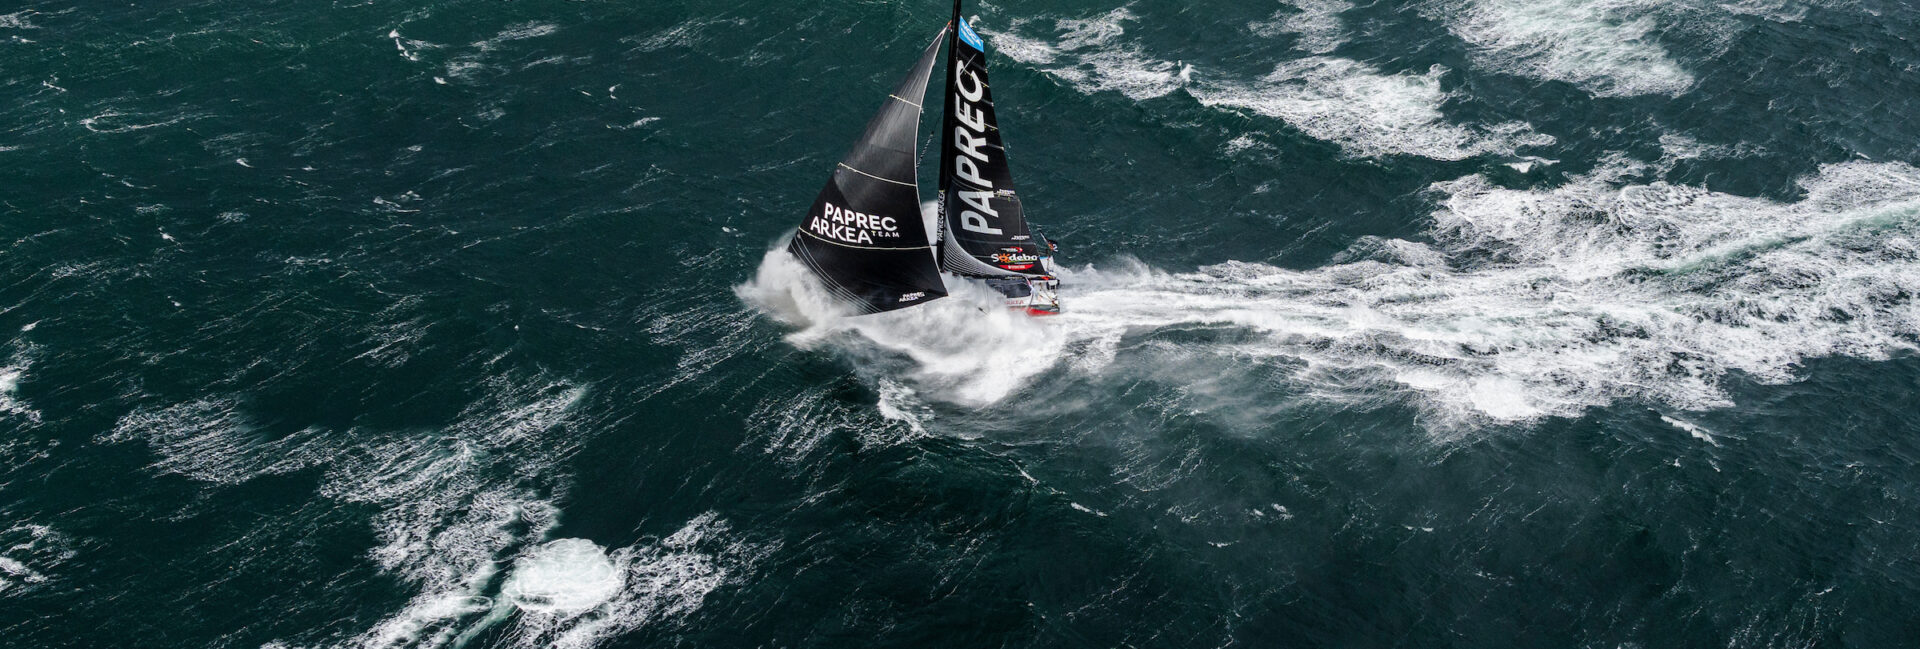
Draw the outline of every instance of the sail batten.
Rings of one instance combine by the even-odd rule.
[[[936,299],[947,295],[920,211],[916,148],[922,105],[906,98],[924,96],[942,43],[950,30],[943,28],[868,124],[862,136],[837,165],[787,249],[820,278],[830,292],[864,313],[888,311]]]

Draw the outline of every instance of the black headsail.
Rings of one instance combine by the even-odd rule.
[[[866,127],[865,133],[838,165],[787,249],[821,278],[829,290],[865,313],[889,311],[947,295],[930,248],[930,241],[920,210],[916,163],[917,130],[930,73],[948,30],[944,28]]]
[[[945,114],[941,132],[941,172],[939,183],[942,224],[940,259],[942,268],[959,275],[978,277],[1009,277],[1045,274],[1038,261],[1041,249],[1030,233],[1019,197],[1015,192],[991,92],[985,62],[985,44],[961,15],[960,2],[956,0],[953,21],[957,34],[951,45],[945,96]]]

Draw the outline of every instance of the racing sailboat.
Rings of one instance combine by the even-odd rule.
[[[832,294],[864,313],[891,311],[947,296],[947,281],[982,281],[1005,297],[1007,306],[1037,316],[1060,312],[1052,263],[1053,245],[1027,225],[1023,206],[1013,184],[987,76],[985,44],[963,16],[957,0],[953,16],[889,96],[850,152],[840,161],[787,247],[790,252],[815,274]],[[941,164],[936,232],[930,234],[920,215],[916,141],[924,97],[936,56],[950,33],[955,34],[948,49],[944,116],[939,136]]]

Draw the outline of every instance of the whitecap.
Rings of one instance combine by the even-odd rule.
[[[1294,10],[1276,12],[1270,20],[1251,23],[1248,27],[1256,35],[1268,37],[1290,34],[1297,35],[1296,49],[1315,54],[1326,54],[1333,51],[1346,41],[1347,33],[1339,15],[1355,7],[1352,3],[1341,0],[1290,0],[1284,3]]]
[[[37,12],[30,10],[24,10],[6,14],[0,14],[0,29],[38,29],[38,26],[32,24],[28,19]]]
[[[1534,132],[1531,126],[1518,121],[1489,126],[1465,126],[1449,123],[1440,107],[1452,98],[1439,84],[1447,69],[1436,65],[1424,73],[1386,74],[1367,64],[1343,58],[1318,56],[1283,62],[1267,78],[1252,84],[1221,81],[1197,84],[1187,92],[1207,106],[1244,110],[1281,120],[1316,139],[1339,143],[1345,151],[1355,156],[1414,155],[1443,160],[1458,160],[1489,153],[1512,154],[1517,148],[1552,144],[1553,137]]]
[[[21,400],[18,393],[20,383],[25,377],[31,363],[25,354],[16,354],[7,365],[0,366],[0,414],[19,418],[31,423],[39,423],[41,414]],[[30,331],[34,324],[29,324],[21,330]]]
[[[877,409],[880,415],[888,419],[905,423],[914,433],[924,433],[926,421],[932,418],[932,413],[918,398],[917,393],[910,387],[894,381],[882,380],[879,386]]]
[[[1448,0],[1428,5],[1424,11],[1445,21],[1451,32],[1474,47],[1474,61],[1486,69],[1539,79],[1570,82],[1597,96],[1678,95],[1692,87],[1696,79],[1655,40],[1661,29],[1662,11],[1672,9],[1672,3],[1650,0]]]
[[[1344,58],[1317,56],[1282,62],[1265,78],[1250,81],[1198,70],[1193,65],[1149,57],[1138,46],[1122,41],[1125,23],[1137,18],[1124,7],[1092,19],[1056,21],[1059,38],[1051,43],[1024,37],[1013,31],[987,32],[998,50],[1014,61],[1029,64],[1087,94],[1115,91],[1137,102],[1183,91],[1206,106],[1277,118],[1313,138],[1338,143],[1345,152],[1357,156],[1414,155],[1444,160],[1458,160],[1485,154],[1512,154],[1519,148],[1550,145],[1555,138],[1536,132],[1530,124],[1518,121],[1487,125],[1461,125],[1448,122],[1441,108],[1455,97],[1440,87],[1447,68],[1435,65],[1423,73],[1386,73],[1370,64]],[[1338,29],[1338,5],[1312,4],[1320,29]]]
[[[622,569],[608,555],[605,549],[585,539],[560,539],[538,546],[517,560],[501,591],[502,597],[513,606],[528,613],[558,616],[576,615],[605,603],[618,594],[624,584]]]
[[[697,610],[709,596],[774,549],[733,539],[730,525],[711,511],[691,519],[676,532],[654,543],[643,543],[610,552],[586,539],[560,539],[531,549],[516,560],[501,592],[504,605],[512,608],[513,623],[508,634],[511,646],[586,649],[643,626],[673,620]],[[493,623],[510,615],[503,609],[496,609],[494,618],[481,624]],[[477,625],[463,635],[470,638],[485,627]]]
[[[1073,85],[1077,90],[1089,94],[1114,90],[1136,101],[1165,96],[1179,89],[1192,79],[1192,66],[1147,57],[1135,46],[1116,41],[1124,32],[1124,23],[1137,17],[1124,7],[1094,18],[1057,20],[1055,26],[1060,35],[1054,44],[1022,37],[1014,33],[982,29],[997,50],[1016,61],[1043,66],[1042,70]],[[1064,66],[1057,63],[1070,58]]]
[[[81,126],[92,132],[102,134],[117,134],[173,125],[187,120],[196,116],[184,114],[158,119],[142,114],[133,114],[123,113],[113,110],[107,110],[93,116],[84,118],[79,122]]]
[[[0,531],[0,597],[19,594],[53,580],[59,567],[77,555],[70,539],[48,526],[22,522]]]

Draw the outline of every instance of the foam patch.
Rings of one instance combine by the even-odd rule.
[[[1270,20],[1252,23],[1247,27],[1256,35],[1268,37],[1290,34],[1297,36],[1296,49],[1315,54],[1330,54],[1349,38],[1339,15],[1355,7],[1352,3],[1341,0],[1292,0],[1284,3],[1294,10],[1276,12]]]
[[[1475,64],[1492,70],[1539,79],[1570,82],[1597,96],[1678,95],[1691,88],[1695,80],[1657,41],[1669,13],[1687,11],[1686,3],[1657,2],[1650,0],[1469,0],[1431,4],[1426,11],[1445,21],[1450,31],[1474,47]],[[1696,22],[1725,16],[1692,16]]]
[[[1512,154],[1520,147],[1551,145],[1553,137],[1534,132],[1527,123],[1511,122],[1488,127],[1459,125],[1448,122],[1441,108],[1452,96],[1440,88],[1440,79],[1449,71],[1438,65],[1421,74],[1385,74],[1367,64],[1341,58],[1318,56],[1281,63],[1268,77],[1252,84],[1221,82],[1198,84],[1187,91],[1205,105],[1244,110],[1281,120],[1316,139],[1338,143],[1350,154],[1361,156],[1412,155],[1442,160],[1458,160],[1489,153]]]

